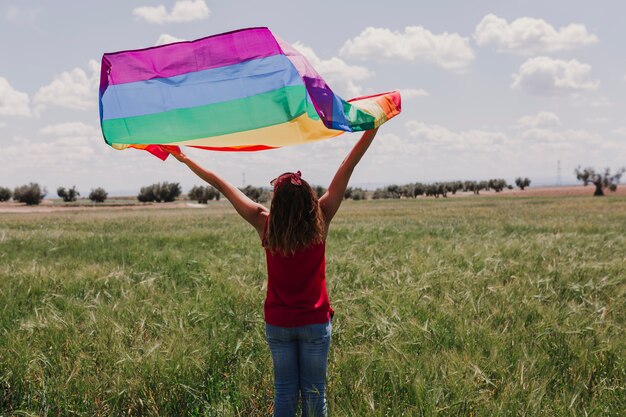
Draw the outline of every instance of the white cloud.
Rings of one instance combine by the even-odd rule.
[[[522,133],[521,138],[543,143],[560,143],[572,145],[579,144],[601,146],[607,142],[599,134],[580,129],[570,129],[562,131],[550,129],[535,128],[526,130]]]
[[[611,100],[605,96],[599,96],[591,97],[585,94],[572,94],[571,104],[576,107],[591,107],[595,108],[611,106],[612,104]]]
[[[447,70],[459,72],[465,71],[474,58],[474,53],[469,44],[469,38],[463,37],[456,33],[444,33],[437,35],[420,26],[407,26],[403,32],[394,31],[384,28],[368,27],[356,37],[345,42],[340,51],[340,55],[364,59],[373,58],[397,58],[412,61],[420,60],[435,64]]]
[[[82,122],[70,122],[47,126],[39,130],[37,135],[29,137],[15,137],[10,141],[2,146],[3,151],[0,157],[0,174],[6,171],[13,171],[22,176],[32,171],[32,167],[37,167],[36,173],[48,172],[41,180],[47,181],[53,177],[63,177],[77,183],[85,180],[96,165],[102,163],[102,156],[105,155],[108,147],[104,142],[98,126],[86,124]]]
[[[513,81],[511,88],[524,91],[531,94],[543,96],[561,96],[584,91],[596,90],[599,85],[599,81],[590,79],[591,66],[576,60],[565,61],[546,57],[535,57],[528,60],[521,65],[518,73],[512,75]]]
[[[398,90],[400,93],[403,100],[408,100],[417,97],[426,97],[430,96],[430,93],[423,89],[419,89],[408,88],[404,89],[400,89]]]
[[[433,147],[442,148],[448,151],[495,152],[497,147],[505,145],[509,140],[506,134],[502,132],[478,130],[471,130],[456,132],[439,125],[430,125],[422,122],[414,121],[410,121],[405,124],[410,136],[415,138],[421,143]]]
[[[133,10],[134,15],[145,20],[150,23],[162,24],[163,23],[174,23],[187,22],[209,18],[210,11],[204,0],[177,0],[170,13],[163,4],[155,7],[149,6],[138,7]]]
[[[609,119],[606,117],[589,117],[591,118],[586,118],[584,119],[585,123],[592,124],[605,124],[609,122]]]
[[[561,124],[560,118],[555,114],[550,112],[542,111],[535,115],[529,115],[522,117],[518,120],[518,125],[522,127],[526,127],[535,128],[545,127],[560,126]]]
[[[18,91],[13,88],[7,79],[0,77],[0,115],[5,116],[31,116],[31,110],[29,104],[29,97],[27,93]]]
[[[605,96],[601,97],[599,97],[595,99],[589,101],[588,104],[592,107],[603,107],[610,106],[611,102],[609,98]]]
[[[7,123],[5,122],[1,122],[0,120],[0,128],[3,128],[7,126]]]
[[[554,52],[573,49],[598,42],[597,36],[589,33],[583,24],[571,24],[557,29],[542,19],[526,17],[519,18],[509,23],[504,19],[492,14],[487,14],[477,26],[473,36],[479,46],[494,45],[498,52],[514,53],[524,55],[529,55]]]
[[[332,89],[345,98],[355,97],[363,94],[363,88],[354,82],[361,81],[369,78],[373,75],[366,67],[348,64],[338,57],[333,57],[329,59],[322,59],[315,53],[313,49],[297,41],[291,45],[300,52],[313,66],[328,83]]]
[[[621,135],[626,136],[626,127],[619,127],[621,128],[614,129],[613,132],[618,134]]]
[[[46,140],[22,138],[14,138],[12,142],[3,146],[3,153],[2,157],[6,160],[4,168],[8,165],[14,169],[18,170],[35,167],[40,171],[46,168],[55,168],[69,172],[79,167],[83,169],[87,168],[95,153],[92,141],[89,138],[80,136],[63,136],[50,140]]]
[[[12,4],[7,10],[6,15],[6,19],[13,22],[35,22],[43,13],[44,9],[40,7],[19,7]]]
[[[94,60],[89,60],[89,66],[90,74],[81,68],[74,68],[73,70],[57,75],[51,83],[45,86],[41,87],[35,95],[34,102],[38,110],[42,110],[48,105],[64,107],[79,110],[84,110],[91,109],[97,106],[97,91],[100,74],[99,75],[100,68],[98,62]]]
[[[167,34],[161,34],[156,43],[155,46],[159,46],[161,45],[185,41],[185,39],[180,38]]]
[[[39,130],[39,134],[45,135],[60,136],[98,136],[101,130],[96,127],[82,122],[67,122],[47,126]]]

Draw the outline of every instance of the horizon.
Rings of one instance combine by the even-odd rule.
[[[392,185],[396,185],[400,186],[415,182],[425,184],[453,182],[454,181],[412,181],[414,182],[396,183],[370,183],[350,184],[349,187],[356,188],[360,188],[366,192],[373,192],[379,189]],[[585,186],[581,181],[571,182],[563,181],[560,185],[552,182],[540,182],[536,183],[531,179],[531,184],[525,188],[539,189],[556,188],[581,187]],[[105,189],[108,194],[107,199],[136,197],[140,191],[139,189],[133,190],[109,190]],[[56,189],[49,189],[42,185],[46,192],[45,197],[41,200],[63,200],[56,193]],[[76,200],[88,200],[89,192],[96,187],[86,190],[76,189],[80,193]],[[194,184],[189,187],[182,187],[182,191],[181,195],[186,197],[191,187],[203,184]],[[507,182],[507,184],[513,186],[514,191],[518,189],[514,182]],[[262,188],[267,190],[271,190],[271,186],[253,186]],[[626,186],[626,182],[618,182],[618,186]],[[314,187],[319,186],[327,187],[321,184],[310,184]],[[481,180],[466,180],[469,181],[488,181],[489,179]],[[65,189],[70,188],[75,185],[64,186]],[[143,184],[142,186],[147,186],[153,184]],[[593,187],[590,183],[587,187]],[[483,191],[489,192],[492,190],[484,190]],[[465,180],[455,180],[458,181],[467,181]],[[240,189],[245,187],[238,186]],[[11,192],[14,189],[10,188]]]

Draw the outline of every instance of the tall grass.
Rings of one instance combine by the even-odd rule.
[[[586,416],[616,416],[626,409],[626,198],[499,198],[345,202],[331,228],[327,250],[329,294],[336,313],[329,364],[328,401],[332,416]],[[266,278],[264,256],[258,237],[223,201],[203,210],[102,210],[41,214],[0,214],[0,415],[62,415],[267,416],[272,410],[271,360],[264,338],[263,305]]]

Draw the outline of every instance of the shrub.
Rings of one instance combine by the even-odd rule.
[[[100,203],[104,202],[107,198],[108,197],[108,193],[102,188],[99,187],[95,189],[92,189],[89,195],[89,199],[94,202],[96,203]]]
[[[488,189],[490,188],[497,192],[501,192],[503,189],[508,187],[506,180],[502,179],[490,179],[488,182]]]
[[[220,198],[220,194],[218,190],[213,187],[209,186],[195,186],[188,192],[188,196],[190,200],[194,200],[198,201],[198,203],[202,204],[206,204],[210,200],[214,200],[212,199],[219,200]]]
[[[9,188],[1,187],[0,188],[0,202],[2,202],[10,200],[12,196],[12,192],[11,191]]]
[[[365,200],[366,198],[366,191],[360,188],[355,188],[351,190],[351,193],[350,198],[352,198],[352,200]]]
[[[157,183],[147,186],[141,188],[137,198],[141,202],[173,202],[183,192],[179,183],[172,183],[164,182],[162,183]]]
[[[325,187],[318,185],[312,187],[316,193],[318,197],[319,198],[325,194],[327,190]],[[344,192],[344,196],[345,198],[345,194]]]
[[[68,188],[67,190],[63,187],[58,187],[57,190],[57,195],[62,198],[64,202],[71,202],[76,201],[77,197],[81,194],[77,191],[75,186],[71,187],[73,188]]]
[[[47,191],[44,187],[43,190],[38,183],[30,183],[30,184],[21,186],[16,188],[13,193],[13,199],[20,202],[24,203],[28,205],[39,205],[47,193]]]
[[[251,199],[256,202],[261,203],[268,201],[270,197],[270,193],[267,189],[260,187],[256,187],[249,185],[241,190],[245,195]]]
[[[531,181],[528,177],[523,178],[521,177],[517,177],[515,180],[515,184],[522,190],[523,190],[530,185]]]

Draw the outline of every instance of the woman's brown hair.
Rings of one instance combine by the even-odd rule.
[[[275,186],[274,193],[271,203],[268,225],[264,245],[273,252],[277,251],[282,254],[293,254],[296,250],[313,244],[323,242],[324,226],[323,216],[318,202],[318,198],[315,192],[305,180],[301,179],[298,173],[285,173],[272,182]]]

